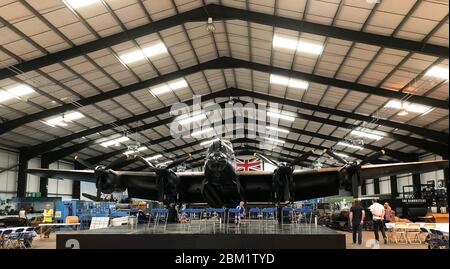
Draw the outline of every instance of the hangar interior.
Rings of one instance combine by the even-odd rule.
[[[6,228],[24,220],[20,211],[29,212],[25,223],[37,226],[48,204],[54,210],[52,222],[66,222],[65,216],[76,216],[80,224],[83,216],[74,210],[107,210],[109,219],[115,203],[127,200],[131,208],[121,210],[116,217],[124,218],[137,209],[145,211],[161,208],[170,194],[160,193],[163,204],[140,197],[131,197],[126,189],[110,194],[98,189],[98,181],[71,180],[59,175],[54,177],[28,173],[28,169],[74,170],[110,168],[116,171],[149,172],[149,165],[128,157],[139,155],[158,168],[182,159],[172,170],[181,173],[204,173],[206,150],[220,138],[229,141],[234,149],[237,171],[273,173],[280,163],[292,164],[295,170],[335,169],[371,158],[368,163],[376,165],[448,160],[449,104],[448,1],[426,0],[155,0],[2,0],[0,7],[0,224]],[[374,178],[361,179],[354,194],[347,189],[329,197],[317,197],[312,193],[302,202],[283,192],[291,203],[282,206],[298,209],[310,206],[313,212],[299,210],[304,224],[330,228],[346,235],[349,249],[348,214],[354,196],[368,207],[372,198],[388,201],[399,219],[414,222],[446,223],[446,245],[448,249],[448,162],[441,161],[438,166],[415,173],[413,169]],[[237,104],[256,104],[267,107],[267,121],[274,125],[254,135],[248,127],[250,114],[243,114],[243,125],[229,125],[223,108]],[[274,215],[284,212],[275,194],[275,201],[254,201],[246,203],[246,208],[278,208]],[[174,137],[173,122],[188,121],[198,133]],[[209,117],[205,111],[195,115],[193,103],[204,109],[211,104],[219,105],[218,118]],[[188,116],[171,114],[173,106],[181,103],[189,105]],[[36,239],[33,245],[54,248],[54,234],[50,233],[50,239]],[[412,247],[408,239],[402,247],[393,240],[389,247],[428,248],[430,241]],[[294,209],[291,217],[278,216],[278,221],[297,222]],[[202,203],[187,203],[187,207],[206,208]],[[244,221],[252,218],[248,209]],[[127,229],[135,229],[129,219]],[[194,211],[189,227],[197,217]],[[69,206],[73,212],[65,213]]]

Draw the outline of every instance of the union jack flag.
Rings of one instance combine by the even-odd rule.
[[[256,158],[245,159],[237,158],[236,159],[236,167],[237,171],[246,171],[244,172],[251,171],[263,171],[263,163],[260,159]]]

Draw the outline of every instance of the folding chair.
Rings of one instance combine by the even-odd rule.
[[[293,222],[294,218],[294,208],[290,207],[283,207],[281,211],[281,222],[282,226],[284,223],[284,219],[285,213],[287,213],[287,217],[291,216],[291,223]]]
[[[229,210],[228,208],[227,217],[227,224],[231,223],[230,222],[230,215],[232,215],[234,220],[236,220],[236,219],[239,215],[240,214],[240,210],[237,208],[230,208]]]
[[[412,244],[416,243],[420,244],[422,243],[420,237],[421,230],[420,229],[420,224],[414,223],[412,223],[407,226],[407,234],[406,234],[408,241],[409,244]]]
[[[8,244],[7,246],[11,245],[15,248],[19,248],[19,241],[21,237],[23,232],[26,229],[22,228],[20,228],[13,231],[12,229],[10,234],[8,237]]]
[[[262,218],[261,209],[257,208],[250,208],[249,211],[249,219],[254,220],[261,220]]]
[[[426,243],[426,238],[431,236],[431,233],[429,231],[430,229],[434,229],[436,228],[436,224],[434,223],[427,223],[423,225],[423,228],[421,228],[421,241],[424,243]]]
[[[0,240],[2,248],[8,248],[8,247],[10,243],[10,237],[13,232],[13,229],[7,229],[5,230],[4,230],[0,238]]]
[[[400,242],[401,243],[406,244],[408,243],[407,232],[407,224],[405,223],[396,223],[394,227],[395,244]],[[403,243],[402,241],[403,239]]]
[[[432,236],[430,240],[429,248],[434,249],[449,249],[449,243],[448,238],[445,237],[443,233],[443,232],[440,231],[435,229],[430,229],[430,231],[432,234]]]

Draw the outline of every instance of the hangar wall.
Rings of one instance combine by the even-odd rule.
[[[15,167],[10,170],[0,173],[0,198],[2,200],[16,196],[17,186],[17,167]],[[61,197],[64,199],[72,199],[72,192],[73,182],[70,180],[63,180],[49,179],[48,186],[48,197]],[[0,148],[0,171],[18,164],[19,158],[18,152],[6,149]],[[27,175],[27,183],[26,192],[39,192],[40,181],[39,177],[31,175]],[[73,169],[73,165],[65,162],[58,161],[50,165],[50,168],[57,169]],[[35,158],[29,161],[28,166],[30,168],[39,168],[41,164],[40,158]]]

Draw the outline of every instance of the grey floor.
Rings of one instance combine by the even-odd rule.
[[[113,227],[104,229],[88,230],[79,231],[80,234],[317,234],[338,234],[336,231],[324,226],[316,226],[313,224],[291,224],[267,223],[259,222],[243,223],[239,225],[233,224],[205,223],[206,222],[194,222],[186,224],[172,223],[165,225],[162,224],[158,225],[139,225],[135,228],[131,228],[127,226]]]

